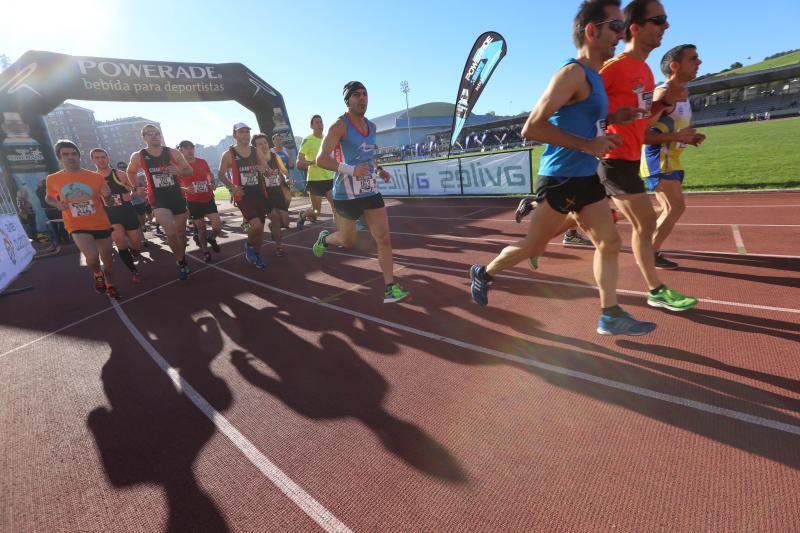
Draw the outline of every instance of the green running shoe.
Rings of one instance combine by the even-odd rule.
[[[697,299],[692,297],[686,296],[675,290],[664,287],[655,295],[649,293],[647,300],[648,305],[655,307],[662,307],[672,311],[678,312],[688,310],[696,305]]]
[[[325,243],[325,239],[330,233],[330,231],[324,230],[320,232],[317,240],[312,248],[314,255],[319,258],[323,255],[327,247]]]
[[[384,303],[394,303],[399,301],[403,299],[408,296],[409,292],[402,289],[399,283],[394,283],[388,287],[384,294]]]
[[[529,263],[531,267],[534,271],[538,270],[538,257],[529,257]]]

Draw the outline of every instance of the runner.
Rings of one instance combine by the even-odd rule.
[[[250,146],[251,136],[251,128],[242,122],[233,125],[233,136],[236,143],[223,154],[217,176],[231,192],[232,198],[242,213],[243,219],[248,225],[247,238],[245,245],[245,259],[261,270],[266,266],[260,255],[263,240],[264,222],[271,209],[267,196],[263,175],[267,168],[259,151]],[[231,179],[227,178],[229,169],[231,173]]]
[[[606,63],[600,71],[609,101],[609,111],[613,112],[621,106],[636,106],[650,113],[649,118],[641,118],[628,125],[612,124],[608,131],[622,138],[622,144],[604,156],[597,171],[606,191],[621,212],[632,224],[632,250],[649,290],[647,301],[649,305],[675,311],[684,311],[696,305],[697,300],[665,286],[660,279],[655,267],[655,255],[653,251],[653,235],[656,225],[656,215],[650,200],[645,193],[644,183],[639,173],[644,134],[649,122],[655,122],[665,110],[671,113],[673,102],[685,97],[686,89],[676,86],[669,87],[659,102],[653,103],[654,78],[646,60],[652,50],[660,46],[663,35],[669,25],[664,8],[658,0],[633,0],[624,9],[626,27],[624,52]]]
[[[313,133],[303,140],[298,156],[297,165],[299,169],[307,171],[307,180],[306,189],[311,193],[311,206],[304,212],[300,213],[297,225],[297,229],[302,229],[306,220],[316,221],[318,216],[321,211],[322,197],[326,197],[331,208],[335,221],[337,212],[334,208],[332,192],[333,184],[333,173],[317,165],[316,161],[323,138],[323,122],[320,115],[313,115],[309,123]]]
[[[270,222],[269,227],[276,246],[275,256],[280,257],[286,256],[282,241],[282,230],[281,211],[288,212],[288,206],[282,185],[283,176],[288,172],[283,165],[281,158],[270,150],[268,138],[265,134],[256,134],[252,139],[251,144],[257,150],[259,154],[267,163],[267,170],[264,176],[268,206],[268,210]]]
[[[144,247],[149,246],[150,242],[146,238],[144,234],[149,205],[146,198],[146,179],[141,171],[135,176],[128,176],[134,186],[134,190],[131,201],[139,223],[139,229],[141,242]],[[117,170],[125,172],[127,168],[127,163],[119,161],[116,165]]]
[[[180,152],[162,145],[162,136],[158,127],[152,124],[146,124],[141,131],[146,147],[140,151],[132,153],[127,171],[128,176],[134,176],[142,169],[146,177],[148,201],[152,207],[156,221],[161,226],[176,260],[179,270],[179,279],[183,281],[188,279],[190,271],[185,255],[186,245],[186,222],[187,218],[186,203],[180,185],[177,180],[177,175],[191,176],[193,171]]]
[[[95,148],[90,151],[90,158],[96,168],[96,172],[104,178],[110,189],[111,194],[105,200],[105,210],[112,226],[112,239],[117,248],[117,252],[123,263],[132,274],[132,281],[137,284],[142,282],[142,276],[136,267],[134,261],[134,255],[140,255],[141,247],[141,236],[139,230],[139,222],[131,201],[133,196],[134,187],[124,170],[112,169],[109,165],[108,153],[102,148]]]
[[[281,182],[281,186],[285,199],[285,209],[281,208],[278,210],[280,215],[281,225],[282,228],[289,229],[289,209],[292,199],[292,189],[294,182],[290,176],[291,169],[295,167],[294,161],[290,158],[289,154],[283,145],[283,136],[279,133],[274,133],[272,136],[273,147],[270,152],[279,156],[283,165]]]
[[[389,173],[375,165],[375,146],[376,126],[365,118],[368,101],[367,89],[359,81],[351,81],[344,86],[343,95],[348,111],[333,124],[323,140],[316,162],[322,169],[337,170],[333,190],[333,206],[338,215],[336,219],[338,231],[331,233],[325,229],[321,232],[313,248],[314,256],[321,257],[328,245],[333,244],[348,248],[352,247],[356,238],[356,220],[363,215],[377,244],[379,261],[385,284],[384,303],[396,303],[409,295],[393,278],[393,262],[387,213],[381,193],[377,191],[376,174],[387,183],[391,178]]]
[[[55,153],[64,169],[46,177],[46,202],[61,211],[64,223],[74,242],[85,258],[87,265],[93,272],[95,290],[99,293],[106,293],[111,298],[120,299],[120,294],[114,284],[111,230],[111,224],[104,208],[104,197],[111,196],[111,191],[107,183],[99,174],[80,168],[80,151],[74,143],[68,140],[58,140],[54,146]]]
[[[180,176],[179,180],[186,199],[189,213],[195,227],[198,246],[203,254],[206,263],[212,262],[212,257],[208,249],[209,244],[215,253],[220,253],[220,248],[216,240],[221,230],[221,221],[214,198],[214,180],[209,166],[206,160],[195,157],[195,146],[189,139],[179,142],[178,149],[194,172],[191,176]],[[207,235],[206,218],[210,221],[212,227],[211,234]]]
[[[566,61],[552,79],[548,87],[532,111],[521,132],[524,138],[548,143],[542,156],[536,188],[537,207],[533,212],[525,238],[507,247],[487,266],[473,265],[470,270],[472,296],[479,305],[487,305],[489,284],[498,273],[530,257],[538,257],[544,250],[555,231],[562,227],[571,213],[575,213],[579,222],[587,229],[595,246],[594,272],[599,288],[602,311],[596,330],[600,335],[643,335],[655,329],[656,324],[636,320],[619,307],[617,299],[618,257],[621,245],[604,190],[596,173],[598,158],[621,143],[617,136],[603,134],[603,122],[631,122],[639,110],[626,107],[607,117],[608,102],[598,70],[605,60],[613,56],[615,46],[622,37],[624,26],[618,0],[593,0],[582,3],[573,24],[577,58]]]
[[[664,242],[685,210],[682,186],[684,171],[679,157],[687,145],[699,146],[705,139],[705,135],[697,132],[695,128],[690,127],[692,112],[688,97],[675,102],[673,110],[668,114],[664,113],[645,133],[644,139],[646,144],[643,150],[641,166],[640,170],[649,189],[655,192],[661,209],[653,239],[653,247],[655,254],[655,267],[659,269],[677,269],[678,264],[664,257],[660,250]],[[675,47],[667,52],[661,60],[661,69],[666,78],[666,82],[655,89],[654,102],[662,101],[667,89],[672,85],[685,88],[688,83],[696,77],[701,61],[694,45],[686,44]]]

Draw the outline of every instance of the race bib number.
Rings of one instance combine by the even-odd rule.
[[[606,133],[607,126],[607,122],[604,118],[600,120],[596,121],[596,137],[600,137],[605,135]]]
[[[197,181],[193,182],[193,189],[194,193],[204,193],[208,192],[208,182],[206,181]]]
[[[357,187],[357,195],[370,194],[376,192],[376,178],[371,174],[362,178],[354,177],[355,183]]]
[[[240,175],[242,186],[255,186],[259,185],[258,176],[256,173],[251,173],[243,173]]]
[[[106,198],[105,202],[106,206],[113,207],[117,206],[121,206],[123,202],[123,197],[119,194],[113,194]]]
[[[652,91],[637,93],[637,104],[639,108],[646,110],[648,116],[650,115],[652,107],[653,97],[654,92]]]
[[[265,179],[268,187],[275,187],[280,186],[280,175],[276,175],[272,176],[268,175]]]
[[[80,217],[94,215],[96,212],[96,208],[92,199],[84,202],[74,202],[69,204],[70,212],[73,217]]]
[[[154,174],[152,177],[154,185],[157,188],[172,187],[175,183],[173,176],[168,174]]]

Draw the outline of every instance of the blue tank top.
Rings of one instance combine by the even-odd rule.
[[[598,72],[582,64],[575,59],[569,59],[560,68],[574,63],[580,65],[584,70],[586,77],[592,88],[591,94],[583,101],[563,106],[547,120],[552,124],[571,134],[585,138],[593,138],[604,133],[600,121],[606,118],[608,111],[608,99],[601,77]],[[539,175],[561,177],[581,177],[595,175],[599,161],[596,157],[579,151],[548,144],[541,158]]]
[[[364,163],[368,164],[370,172],[368,176],[361,178],[336,173],[333,186],[333,198],[337,200],[351,200],[357,198],[373,196],[379,194],[377,187],[375,169],[376,128],[373,123],[365,119],[369,131],[363,132],[358,130],[350,120],[349,116],[345,114],[340,117],[347,126],[347,132],[334,151],[334,160],[355,166]]]

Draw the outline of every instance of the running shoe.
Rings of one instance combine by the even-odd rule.
[[[399,283],[394,283],[385,290],[384,294],[383,303],[393,303],[398,302],[408,296],[409,292],[402,289]]]
[[[583,236],[575,230],[568,230],[564,235],[562,242],[565,245],[588,246],[593,246],[592,241]]]
[[[107,287],[104,276],[103,274],[95,274],[94,279],[95,279],[94,284],[95,289],[99,294],[103,294],[107,292]]]
[[[658,326],[654,323],[636,320],[626,313],[622,316],[618,317],[613,317],[604,314],[600,316],[597,328],[597,333],[601,335],[613,336],[614,335],[624,335],[637,336],[644,335],[654,330]]]
[[[688,310],[696,305],[698,299],[687,296],[675,290],[664,287],[654,295],[649,293],[647,300],[648,305],[655,307],[662,307],[668,310],[678,312]]]
[[[655,266],[657,269],[670,270],[674,270],[679,267],[678,263],[672,261],[664,257],[663,253],[659,251],[655,253]]]
[[[255,264],[258,257],[258,255],[254,247],[250,246],[249,243],[245,242],[245,257],[246,261],[252,264]]]
[[[470,270],[471,288],[471,294],[476,303],[482,306],[486,306],[488,303],[489,280],[487,278],[485,267],[481,265],[476,264],[471,266]]]
[[[266,265],[259,254],[257,252],[255,255],[255,261],[252,263],[259,269],[263,269],[267,266]]]
[[[301,230],[304,228],[305,223],[306,219],[305,214],[300,213],[302,214],[299,214],[298,219],[296,225],[296,229]]]
[[[615,224],[616,223],[621,219],[621,216],[618,210],[613,208],[611,208],[612,218]]]
[[[529,257],[529,263],[531,267],[534,271],[538,270],[538,257]]]
[[[520,201],[515,213],[515,222],[520,223],[522,219],[530,213],[535,207],[533,198],[529,197],[525,197]]]
[[[204,253],[203,251],[204,260],[207,264],[212,262],[212,256],[210,252],[206,251]]]
[[[133,271],[132,281],[134,284],[138,284],[142,283],[143,279],[142,274],[138,271]]]
[[[188,280],[190,274],[190,270],[187,262],[185,258],[180,262],[178,262],[179,270],[179,278],[182,282]]]
[[[109,285],[106,292],[109,297],[116,300],[120,300],[121,296],[119,292],[114,285]]]
[[[319,258],[323,255],[327,247],[325,243],[325,239],[330,233],[327,229],[320,232],[317,240],[312,248],[314,255]]]
[[[281,246],[277,246],[276,249],[275,253],[276,257],[284,257],[286,254],[282,245]]]
[[[216,238],[209,238],[208,237],[207,242],[215,253],[220,253],[221,249],[217,242]]]
[[[357,231],[365,231],[367,230],[367,226],[363,223],[361,219],[358,219],[356,223],[356,227]]]

